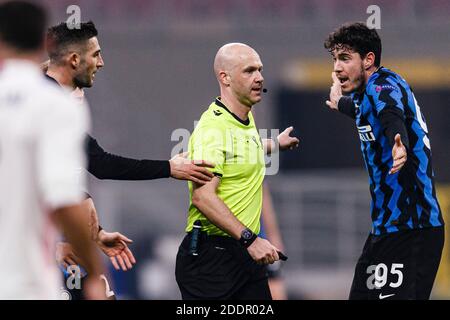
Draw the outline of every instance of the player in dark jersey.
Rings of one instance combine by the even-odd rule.
[[[428,299],[430,295],[439,264],[444,242],[444,223],[436,196],[431,158],[431,148],[425,119],[410,87],[404,79],[394,72],[381,66],[381,41],[376,31],[361,23],[353,23],[344,25],[330,34],[324,44],[333,57],[334,63],[333,84],[327,105],[332,109],[337,110],[355,119],[361,143],[361,149],[369,176],[369,182],[372,199],[371,209],[372,229],[357,264],[349,299]]]
[[[84,97],[83,88],[91,87],[94,83],[95,73],[104,66],[99,43],[97,37],[98,33],[93,22],[81,23],[80,29],[69,29],[65,22],[50,28],[47,33],[49,60],[43,67],[49,80],[73,90],[73,95],[80,99]],[[211,180],[212,174],[205,168],[213,165],[203,161],[192,161],[178,155],[170,160],[140,160],[123,157],[106,152],[93,137],[87,134],[88,171],[99,179],[126,180],[146,180],[171,177],[184,180],[190,180],[202,185]],[[85,203],[86,213],[91,216],[93,237],[103,252],[109,256],[114,266],[117,270],[121,269],[125,271],[131,268],[135,260],[127,245],[132,242],[119,233],[108,233],[98,227],[98,220],[94,204],[88,193]],[[71,265],[79,262],[70,245],[64,241],[57,245],[60,250],[57,255],[63,266]],[[80,291],[68,290],[73,299],[81,297]],[[112,295],[105,277],[108,298]]]

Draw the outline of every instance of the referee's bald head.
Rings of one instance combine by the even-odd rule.
[[[47,25],[47,14],[45,9],[41,6],[37,4],[24,1],[8,1],[0,4],[0,46],[9,48],[23,52],[32,52],[44,49],[45,32]]]

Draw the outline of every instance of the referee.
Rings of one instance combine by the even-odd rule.
[[[275,151],[275,143],[271,140],[262,141],[258,133],[251,111],[252,106],[260,101],[263,88],[262,63],[256,51],[247,45],[239,43],[230,43],[220,48],[214,60],[214,70],[220,86],[221,96],[216,99],[203,114],[190,139],[189,148],[191,156],[203,158],[216,164],[213,170],[214,178],[203,186],[189,182],[190,204],[186,229],[188,233],[179,247],[176,262],[176,279],[183,299],[249,299],[268,300],[272,299],[268,284],[266,264],[271,264],[280,259],[279,250],[268,241],[257,236],[260,230],[260,218],[262,202],[262,186],[265,174],[264,151],[269,152]],[[290,127],[277,138],[281,149],[292,148],[298,145],[298,138],[289,137]]]

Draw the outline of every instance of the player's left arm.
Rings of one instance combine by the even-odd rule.
[[[122,234],[118,232],[108,232],[102,229],[98,232],[98,236],[96,241],[98,246],[103,252],[103,253],[109,257],[111,262],[116,270],[122,269],[124,271],[131,269],[136,262],[136,260],[132,252],[129,248],[128,245],[132,243],[133,241]]]
[[[108,232],[99,226],[99,218],[92,198],[85,199],[82,204],[85,210],[83,211],[89,214],[89,228],[90,226],[92,240],[96,242],[97,246],[101,249],[104,254],[109,257],[111,262],[116,270],[121,270],[126,271],[132,268],[136,261],[132,252],[127,246],[133,242],[125,236],[118,232]]]
[[[263,139],[262,142],[265,153],[268,154],[274,153],[279,150],[288,150],[286,149],[292,150],[298,147],[299,143],[299,138],[295,137],[290,136],[290,135],[294,128],[292,126],[287,128],[281,133],[277,137],[276,143],[273,139]]]
[[[392,153],[393,163],[389,174],[393,174],[399,171],[405,164],[407,160],[407,154],[409,147],[409,142],[408,135],[405,123],[404,107],[402,100],[402,94],[400,88],[395,82],[385,79],[383,82],[376,85],[371,85],[368,89],[368,93],[374,97],[376,112],[388,142],[392,148]]]

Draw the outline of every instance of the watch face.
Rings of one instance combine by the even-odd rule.
[[[250,229],[246,229],[242,231],[241,235],[243,239],[247,240],[251,239],[253,234],[252,231],[248,230]]]

